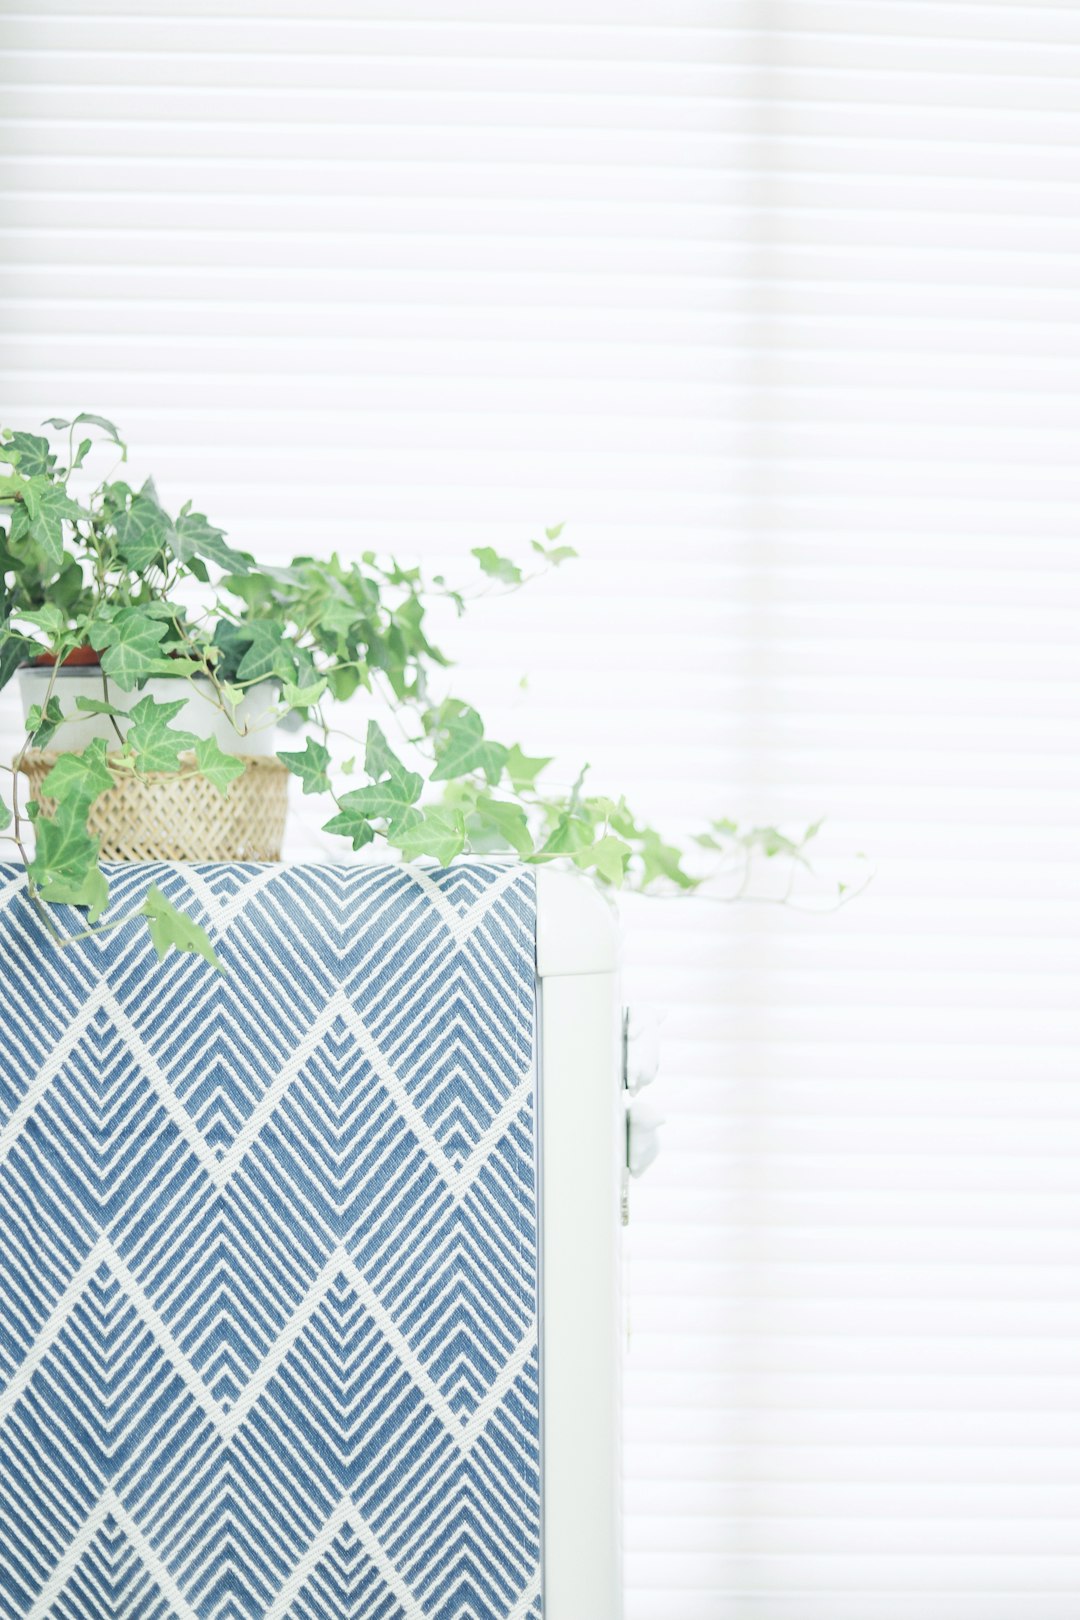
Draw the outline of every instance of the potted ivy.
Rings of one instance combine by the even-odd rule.
[[[134,489],[120,475],[128,452],[114,424],[85,412],[42,424],[52,433],[3,430],[0,449],[0,687],[16,675],[23,692],[25,736],[16,758],[1,764],[7,791],[0,799],[0,832],[25,861],[29,894],[59,944],[126,920],[106,915],[110,891],[102,861],[155,856],[177,859],[272,859],[279,856],[289,777],[333,806],[324,828],[357,850],[379,838],[407,860],[429,858],[446,865],[465,851],[510,850],[531,863],[567,859],[605,885],[695,890],[702,881],[682,850],[636,816],[624,800],[588,793],[581,776],[569,792],[547,791],[541,782],[548,761],[491,738],[474,706],[434,694],[432,678],[448,661],[428,637],[425,615],[437,597],[464,611],[464,594],[413,567],[366,552],[357,560],[298,556],[286,567],[264,566],[187,503],[175,516],[165,509],[151,480]],[[794,842],[770,828],[742,831],[719,820],[698,839],[698,846],[743,859],[752,848],[799,857],[816,827]],[[152,888],[143,906],[156,944],[213,954],[203,932]],[[472,553],[487,579],[514,589],[528,577],[523,567],[486,546]],[[371,713],[353,742],[347,734],[358,694],[397,720],[403,740],[393,746]],[[557,567],[575,555],[552,527],[529,554],[538,569]],[[88,929],[64,933],[55,921],[57,904],[86,908]],[[113,469],[96,483],[86,468],[104,449]]]

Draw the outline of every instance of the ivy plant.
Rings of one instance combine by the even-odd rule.
[[[326,795],[334,808],[324,826],[358,851],[378,838],[409,860],[428,857],[446,866],[464,852],[514,851],[525,862],[569,861],[607,887],[691,892],[703,882],[682,848],[642,820],[624,799],[589,792],[583,770],[569,792],[544,787],[549,760],[492,737],[475,707],[444,692],[447,658],[428,635],[428,611],[437,599],[463,613],[467,595],[417,568],[366,550],[358,559],[297,555],[287,567],[263,565],[188,503],[174,514],[165,508],[151,479],[135,488],[123,479],[127,447],[111,421],[84,413],[42,424],[48,433],[5,429],[0,437],[0,687],[28,660],[45,661],[52,671],[43,701],[30,711],[20,755],[3,768],[8,792],[0,798],[0,835],[14,844],[25,862],[29,895],[61,945],[127,919],[104,919],[110,890],[88,822],[95,801],[129,773],[198,772],[225,796],[244,765],[213,742],[184,730],[185,683],[193,682],[234,725],[245,693],[268,682],[275,696],[271,719],[304,735],[277,753],[305,794]],[[42,783],[39,798],[22,801],[20,768],[29,749],[48,749],[64,719],[56,671],[68,660],[96,660],[101,696],[78,699],[78,709],[110,718],[116,739],[60,755]],[[518,589],[539,571],[562,566],[576,555],[557,525],[532,542],[527,565],[481,545],[472,552],[482,589]],[[815,827],[793,842],[772,828],[745,830],[719,819],[696,840],[704,851],[802,858]],[[204,932],[153,887],[140,908],[160,955],[172,946],[216,960]],[[372,718],[359,738],[348,735],[349,701],[362,691],[380,698],[386,725]],[[119,726],[116,693],[135,694],[154,676],[176,684],[173,702],[142,695]],[[65,935],[51,913],[58,903],[87,909],[87,929]],[[102,451],[110,453],[111,471],[96,484],[84,469]]]

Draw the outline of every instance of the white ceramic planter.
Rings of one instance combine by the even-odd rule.
[[[235,728],[212,700],[210,683],[198,678],[188,679],[151,678],[140,690],[128,694],[109,682],[109,700],[116,709],[129,712],[146,694],[162,704],[184,698],[185,705],[172,724],[201,738],[212,737],[227,754],[269,758],[275,751],[274,710],[276,706],[276,686],[268,681],[250,689],[235,710]],[[57,670],[53,692],[65,717],[49,744],[51,751],[78,752],[98,737],[116,747],[117,737],[109,717],[82,713],[77,706],[77,697],[103,700],[103,683],[100,669],[89,667],[70,667]],[[25,720],[32,705],[44,703],[54,671],[46,667],[24,667],[17,672]],[[117,724],[122,734],[130,723],[118,716]]]

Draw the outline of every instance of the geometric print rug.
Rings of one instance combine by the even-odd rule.
[[[0,864],[0,1615],[71,1620],[534,1620],[541,1612],[535,1085],[535,886],[529,869],[475,860],[443,871],[400,866],[130,865],[109,867],[113,910],[135,906],[152,882],[204,924],[227,971],[173,951],[159,964],[142,920],[58,951],[23,893],[23,868]],[[74,931],[84,915],[72,910],[58,920]]]

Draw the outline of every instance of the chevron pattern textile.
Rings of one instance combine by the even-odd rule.
[[[0,864],[0,1616],[87,1620],[533,1620],[541,1614],[538,1293],[534,1108],[535,884],[527,868],[476,860],[443,871],[400,866],[131,865],[110,868],[114,909],[135,907],[152,881],[205,925],[227,972],[173,951],[159,964],[141,920],[59,951],[25,897],[23,869]]]

